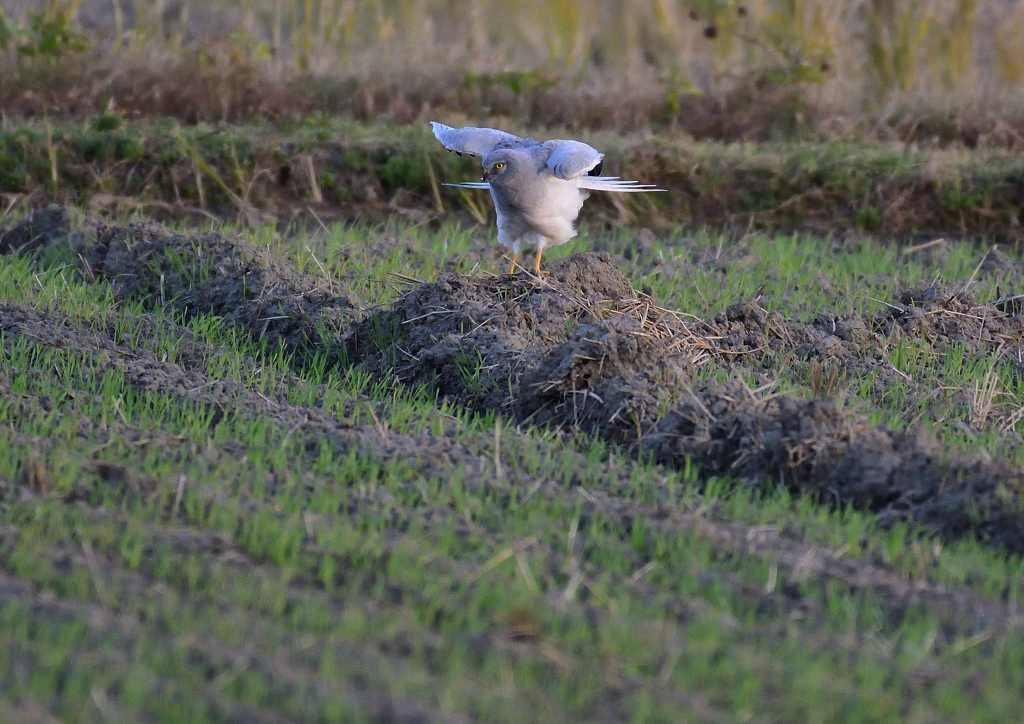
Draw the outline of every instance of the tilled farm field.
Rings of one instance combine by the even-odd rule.
[[[903,247],[869,239],[592,230],[550,256],[547,275],[511,274],[484,227],[395,222],[192,230],[145,221],[104,221],[53,206],[9,223],[0,236],[0,718],[15,721],[817,721],[1018,721],[1024,714],[1024,562],[1024,308],[1021,260],[995,248],[942,240]]]

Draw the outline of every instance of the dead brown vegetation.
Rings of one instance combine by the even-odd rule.
[[[655,81],[630,83],[612,78],[596,78],[581,85],[534,89],[515,93],[504,87],[466,91],[460,73],[446,69],[428,73],[409,71],[387,79],[318,77],[305,73],[275,74],[249,62],[219,66],[185,60],[168,65],[128,60],[112,65],[107,57],[70,60],[20,76],[9,72],[0,83],[0,103],[7,118],[57,117],[84,118],[110,111],[128,118],[174,117],[184,122],[240,122],[259,117],[283,118],[312,113],[338,114],[399,124],[421,123],[440,117],[466,117],[500,125],[509,117],[526,126],[627,133],[649,130],[680,132],[694,138],[724,141],[765,141],[791,139],[826,141],[855,140],[937,146],[955,144],[1019,150],[1024,147],[1024,110],[1005,102],[993,107],[972,102],[938,110],[919,100],[896,105],[885,113],[840,111],[816,99],[814,89],[760,82],[682,99],[677,110],[665,111],[665,89]]]
[[[111,110],[130,116],[170,115],[185,121],[228,121],[320,111],[402,123],[421,122],[439,114],[569,129],[655,130],[678,129],[696,137],[731,141],[794,138],[874,140],[1020,148],[1024,139],[1024,110],[1016,98],[1023,74],[1020,39],[1013,35],[1023,16],[1020,3],[975,0],[954,4],[917,0],[888,3],[827,2],[767,3],[752,8],[738,2],[596,2],[590,9],[573,0],[536,4],[421,0],[396,7],[331,0],[316,4],[251,0],[239,5],[216,3],[187,8],[151,3],[51,3],[38,12],[90,48],[76,53],[77,41],[38,50],[25,36],[0,49],[0,104],[8,116],[84,115]],[[18,2],[8,11],[11,27],[29,28],[33,2]]]

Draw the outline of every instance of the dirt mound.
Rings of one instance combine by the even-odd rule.
[[[97,226],[94,239],[84,244],[85,275],[109,279],[119,297],[145,300],[179,309],[187,313],[210,313],[222,316],[260,338],[282,342],[290,352],[308,351],[310,345],[332,339],[344,323],[358,313],[358,303],[352,296],[336,294],[332,280],[300,273],[290,266],[272,258],[269,252],[244,240],[213,232],[195,236],[175,234],[155,224],[138,223],[125,226]]]
[[[868,363],[881,334],[892,330],[864,318],[820,319],[812,323],[792,322],[749,301],[736,304],[711,320],[689,322],[658,309],[643,294],[631,288],[606,255],[578,255],[552,266],[550,278],[505,275],[486,279],[449,275],[409,292],[390,309],[358,323],[347,340],[348,359],[379,374],[394,373],[402,382],[428,385],[437,393],[478,409],[509,413],[520,422],[590,433],[677,467],[692,459],[711,475],[734,475],[757,487],[772,481],[831,500],[871,508],[889,522],[907,518],[931,526],[946,538],[971,534],[994,545],[1024,552],[1024,519],[1011,503],[1024,491],[1024,473],[974,456],[942,461],[934,438],[880,428],[829,400],[758,395],[740,381],[721,386],[701,381],[696,368],[709,359],[726,368],[758,350],[784,348],[806,356],[856,359]],[[908,295],[905,310],[882,319],[925,337],[934,329],[953,341],[980,330],[1014,330],[1019,321],[1003,314],[989,326],[972,312],[978,306],[968,297],[951,298],[935,292],[933,301]],[[956,329],[937,326],[945,323],[962,325]]]
[[[725,311],[702,323],[701,330],[705,336],[715,340],[715,347],[720,355],[732,356],[785,349],[793,351],[797,356],[847,359],[867,353],[874,349],[877,341],[862,318],[855,316],[834,317],[823,316],[809,323],[788,319],[778,311],[768,313],[753,300],[745,300],[730,305]]]
[[[757,485],[771,478],[798,491],[818,493],[822,499],[866,507],[880,513],[884,522],[911,519],[930,526],[948,538],[972,534],[987,542],[1019,551],[1024,548],[1024,520],[1010,502],[1024,493],[1024,472],[969,456],[942,462],[936,441],[923,433],[892,431],[838,409],[833,401],[782,396],[760,400],[740,385],[704,387],[667,413],[643,448],[664,464],[681,465],[690,457],[711,474],[740,476]]]
[[[568,341],[549,350],[521,379],[516,409],[519,419],[535,424],[550,424],[596,434],[616,443],[637,447],[668,405],[677,401],[681,391],[689,389],[694,362],[706,356],[706,349],[690,340],[680,340],[666,325],[656,326],[630,315],[616,315],[600,322],[583,327]]]
[[[524,274],[474,278],[448,273],[405,294],[390,310],[376,314],[354,326],[346,342],[348,359],[378,374],[393,374],[405,384],[426,384],[437,393],[475,409],[511,409],[520,375],[536,366],[545,349],[568,340],[580,326],[596,323],[625,303],[639,298],[606,254],[577,255],[554,265],[548,277],[538,279]]]
[[[906,289],[882,309],[863,315],[852,314],[842,315],[821,314],[810,322],[788,319],[779,311],[767,312],[754,299],[738,302],[711,318],[689,325],[690,330],[711,341],[712,351],[725,367],[748,366],[758,360],[770,360],[771,353],[788,352],[803,360],[836,360],[843,369],[862,372],[875,370],[887,375],[892,372],[892,346],[903,340],[923,342],[942,354],[952,346],[961,346],[977,354],[994,354],[1003,347],[1005,353],[1024,344],[1024,305],[1017,296],[980,304],[968,289],[950,289],[937,283],[929,287]]]
[[[993,276],[998,277],[1021,272],[1021,264],[1015,261],[1009,256],[996,247],[992,247],[986,254],[979,267],[979,273],[984,276]]]
[[[1005,344],[1020,344],[1024,339],[1024,315],[1009,313],[999,301],[982,304],[978,303],[971,292],[965,289],[951,290],[939,284],[923,288],[912,288],[901,293],[897,304],[890,304],[885,309],[872,315],[868,321],[871,328],[879,334],[897,341],[904,336],[942,345],[961,344],[972,350],[993,349]]]

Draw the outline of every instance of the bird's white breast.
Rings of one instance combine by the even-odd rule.
[[[575,179],[571,180],[560,179],[547,172],[542,175],[542,182],[545,188],[541,203],[529,214],[531,223],[536,226],[539,233],[548,238],[553,245],[564,243],[576,235],[573,223],[578,216],[585,197],[582,195]]]

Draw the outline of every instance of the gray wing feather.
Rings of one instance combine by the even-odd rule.
[[[520,137],[494,129],[470,127],[456,129],[437,122],[431,122],[435,137],[450,151],[469,154],[475,156],[485,156],[500,145],[513,145],[523,142]]]
[[[666,191],[647,184],[640,184],[639,182],[630,180],[622,180],[615,177],[598,177],[587,176],[579,178],[578,187],[582,189],[629,193],[660,192]]]
[[[443,186],[462,188],[485,189],[489,189],[491,184],[484,182],[466,182],[464,183],[442,183]]]
[[[601,162],[603,155],[595,149],[587,144],[571,140],[555,140],[546,142],[544,146],[553,149],[546,164],[555,177],[565,180],[571,180],[581,176],[597,166]]]

